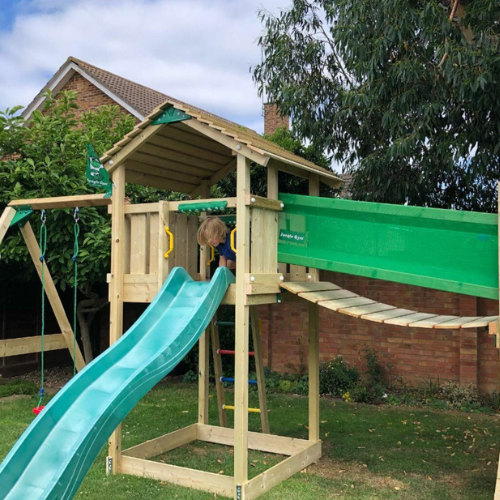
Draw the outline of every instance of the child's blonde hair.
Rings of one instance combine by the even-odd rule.
[[[216,239],[221,242],[225,240],[228,230],[224,222],[217,217],[212,217],[204,220],[198,229],[197,238],[199,245],[207,245],[209,240]]]

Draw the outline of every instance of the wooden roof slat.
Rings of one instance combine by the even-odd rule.
[[[162,178],[172,180],[179,181],[194,186],[198,185],[196,181],[201,182],[202,178],[196,177],[182,173],[182,171],[167,170],[141,163],[130,159],[127,163],[127,170]]]
[[[171,171],[180,172],[204,179],[214,175],[214,171],[209,170],[205,168],[192,166],[181,162],[164,159],[143,153],[134,155],[131,158],[128,162],[132,161],[167,171]]]
[[[225,164],[231,155],[231,151],[227,149],[224,154],[219,152],[204,148],[162,135],[159,137],[157,136],[147,143],[156,147],[183,154],[187,154],[197,159],[202,159],[211,161],[213,163],[221,165]]]
[[[213,174],[208,181],[208,185],[214,185],[220,180],[228,176],[232,172],[236,169],[236,158],[232,158],[225,166],[218,171]],[[189,193],[192,198],[196,198],[198,196],[202,194],[203,185],[201,185],[196,188],[190,193]]]
[[[182,128],[176,124],[171,124],[165,128],[158,134],[162,137],[166,137],[169,139],[178,140],[182,142],[195,145],[203,149],[207,149],[221,154],[228,155],[228,148],[225,146],[212,140],[192,129]]]
[[[135,153],[130,158],[136,161],[139,161],[143,163],[151,163],[151,165],[169,170],[174,165],[177,167],[184,165],[190,169],[195,169],[204,173],[203,177],[212,175],[218,170],[215,168],[210,168],[211,164],[207,162],[201,162],[198,164],[185,155],[174,154],[169,158],[162,158],[158,156],[150,154],[146,151],[140,151]]]
[[[180,192],[188,194],[192,189],[192,185],[173,180],[163,178],[134,171],[126,170],[126,182],[129,182],[154,188]]]
[[[280,284],[281,288],[296,294],[303,292],[320,291],[333,290],[337,290],[341,288],[333,283],[327,282],[284,282]]]

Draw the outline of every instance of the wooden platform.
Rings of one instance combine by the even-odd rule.
[[[499,316],[465,317],[439,315],[427,313],[422,313],[385,304],[358,295],[329,282],[285,282],[280,285],[283,289],[321,306],[343,314],[375,322],[410,327],[442,329],[453,329],[487,327],[490,323],[498,321]]]

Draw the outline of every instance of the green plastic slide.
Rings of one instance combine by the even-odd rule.
[[[174,268],[158,295],[134,325],[111,347],[87,366],[58,393],[26,430],[0,466],[0,500],[68,500],[72,498],[92,463],[112,432],[146,393],[178,364],[198,340],[216,311],[229,285],[234,282],[234,276],[226,267],[220,267],[210,282],[194,282],[183,268]]]

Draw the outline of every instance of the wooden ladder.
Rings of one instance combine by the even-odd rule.
[[[250,323],[253,341],[257,381],[260,415],[262,432],[268,434],[270,433],[265,384],[264,367],[263,367],[259,320],[256,308],[251,306],[250,311]],[[216,317],[210,323],[210,330],[215,377],[220,427],[227,427],[227,412],[225,408],[225,399],[224,384],[221,380],[223,376],[221,355],[220,350],[220,340],[218,323]]]

